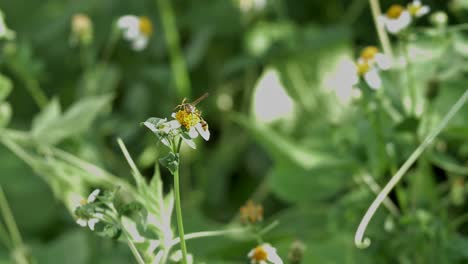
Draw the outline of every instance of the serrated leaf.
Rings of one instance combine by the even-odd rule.
[[[45,114],[41,119],[48,120],[47,125],[45,125],[32,131],[35,139],[41,143],[53,145],[69,137],[74,136],[87,130],[88,130],[94,120],[98,115],[108,104],[111,100],[113,96],[107,95],[99,96],[91,97],[81,100],[73,105],[61,116],[52,120],[52,116],[56,116],[57,110],[57,106],[52,105],[51,107],[50,114]]]
[[[61,108],[59,102],[57,98],[53,98],[49,103],[33,120],[32,123],[32,134],[35,135],[43,133],[45,133],[44,131],[58,119],[60,118],[61,112]]]

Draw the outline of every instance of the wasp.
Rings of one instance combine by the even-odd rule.
[[[185,98],[184,98],[181,104],[175,107],[177,108],[174,109],[183,109],[185,112],[190,113],[194,113],[196,110],[195,106],[207,97],[208,97],[208,93],[206,93],[204,94],[194,101],[190,103],[185,102],[188,100]]]

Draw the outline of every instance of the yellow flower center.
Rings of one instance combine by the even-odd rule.
[[[143,16],[139,18],[139,28],[140,30],[144,35],[148,37],[151,36],[151,35],[153,31],[153,27],[151,21],[148,17],[144,16]]]
[[[189,129],[193,127],[201,121],[200,117],[198,113],[198,110],[195,110],[190,112],[185,110],[186,109],[181,109],[176,113],[175,117],[178,122],[187,129]]]
[[[361,53],[360,56],[362,59],[367,60],[373,60],[375,56],[379,51],[377,47],[373,46],[369,46],[365,48],[364,48]]]
[[[357,65],[356,64],[358,74],[361,76],[368,72],[370,70],[370,66],[368,62],[358,62]]]
[[[409,4],[407,10],[408,8],[408,12],[413,16],[416,16],[422,7],[420,4],[411,4],[413,3]]]
[[[387,10],[386,15],[388,18],[395,19],[399,18],[400,16],[403,12],[405,10],[403,6],[395,4],[391,6],[389,6],[391,7]]]
[[[257,246],[254,250],[254,251],[252,255],[251,259],[258,262],[263,261],[267,261],[268,259],[268,255],[267,253],[262,246]]]
[[[81,206],[85,206],[84,205],[88,204],[88,203],[87,199],[81,199],[80,204]]]

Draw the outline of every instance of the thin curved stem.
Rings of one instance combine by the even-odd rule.
[[[191,233],[184,236],[185,240],[200,238],[207,237],[222,236],[231,234],[242,233],[248,230],[249,229],[243,228],[237,228],[235,229],[220,230],[210,231],[204,231]],[[176,238],[171,242],[171,246],[173,246],[179,243],[180,243],[180,238]]]
[[[405,162],[378,195],[366,212],[359,225],[355,235],[355,245],[360,248],[367,248],[370,244],[370,238],[364,238],[365,231],[370,221],[379,207],[391,191],[400,180],[425,150],[439,134],[448,124],[453,117],[461,108],[465,104],[468,99],[468,88],[444,117],[436,128],[430,132],[428,136],[424,140]]]
[[[379,18],[380,18],[382,14],[379,2],[378,0],[369,0],[372,13],[375,26],[378,34],[379,40],[385,54],[393,60],[393,54],[392,47],[391,47],[388,35],[385,30],[383,24]]]
[[[140,254],[137,249],[135,245],[129,236],[125,231],[127,242],[128,245],[132,253],[139,264],[145,264],[145,262]]]

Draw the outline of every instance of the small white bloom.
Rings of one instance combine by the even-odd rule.
[[[417,0],[414,0],[412,3],[408,4],[407,8],[410,14],[414,17],[421,17],[429,13],[430,11],[430,7],[426,5],[422,5],[421,1]]]
[[[4,39],[9,40],[14,39],[15,35],[15,32],[9,29],[6,24],[5,21],[3,13],[0,10],[0,39]]]
[[[183,257],[181,250],[178,250],[172,254],[170,258],[171,260],[172,261],[178,263],[182,261],[182,255]],[[187,254],[187,263],[189,264],[193,264],[193,256],[191,254]]]
[[[95,213],[94,216],[88,219],[82,218],[78,218],[76,221],[77,224],[83,227],[89,226],[88,227],[92,230],[94,230],[95,224],[97,224],[99,221],[103,216],[101,213]],[[80,203],[73,206],[75,206],[74,210],[81,206],[95,202],[96,199],[100,192],[100,190],[96,189],[89,195],[87,199],[83,199],[79,202]]]
[[[374,57],[378,67],[383,70],[387,70],[391,68],[392,64],[391,59],[387,56],[381,53],[377,53]]]
[[[382,85],[382,82],[377,69],[375,68],[368,71],[368,72],[364,74],[364,79],[371,88],[375,90],[379,89]]]
[[[152,24],[148,17],[140,17],[132,15],[126,15],[119,18],[117,22],[117,26],[122,30],[124,39],[125,39],[132,43],[132,48],[136,51],[140,51],[146,48],[153,29]]]
[[[410,12],[406,10],[403,6],[399,5],[392,5],[387,11],[385,15],[384,15],[379,18],[389,32],[393,34],[396,34],[405,29],[410,25],[412,20]]]
[[[253,249],[248,253],[248,258],[250,258],[250,263],[253,264],[283,264],[283,262],[277,253],[275,248],[270,245],[271,244],[265,243],[261,245],[260,245]]]

